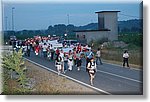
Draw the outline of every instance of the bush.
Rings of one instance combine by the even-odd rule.
[[[105,37],[102,38],[97,40],[93,40],[93,39],[90,41],[89,45],[91,45],[93,48],[96,48],[96,49],[99,48],[101,44],[103,44],[104,42],[108,42],[108,38],[105,38]],[[92,45],[93,45],[93,46]]]
[[[4,56],[2,60],[2,67],[5,68],[10,71],[10,75],[12,79],[12,72],[15,71],[18,76],[17,80],[21,86],[22,87],[24,88],[26,84],[27,80],[27,79],[24,72],[25,70],[24,61],[22,55],[22,49],[21,49],[17,52],[18,51],[13,51],[13,53],[9,53],[5,55]]]

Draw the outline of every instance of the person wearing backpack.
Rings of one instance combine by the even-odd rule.
[[[87,51],[85,55],[86,57],[86,71],[88,71],[87,66],[90,61],[94,56],[94,54],[93,54],[92,50],[87,49]]]
[[[96,64],[94,60],[94,58],[91,58],[90,62],[88,63],[87,68],[90,79],[90,83],[93,87],[93,81],[95,77],[96,71],[97,71]]]

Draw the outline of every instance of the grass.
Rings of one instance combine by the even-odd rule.
[[[135,66],[137,69],[137,66],[142,67],[143,65],[143,50],[142,52],[143,44],[142,46],[143,40],[143,35],[138,33],[121,33],[120,35],[119,33],[118,40],[121,41],[122,41],[129,45],[123,48],[119,47],[121,48],[114,47],[111,43],[110,41],[110,45],[107,45],[109,46],[103,48],[101,52],[103,53],[101,55],[102,59],[103,59],[108,61],[109,59],[109,62],[113,63],[116,62],[114,63],[118,62],[116,63],[122,63],[123,61],[122,54],[123,56],[124,49],[127,49],[129,53],[129,64]],[[98,50],[96,49],[101,47],[100,46],[103,42],[107,42],[107,39],[100,39],[102,40],[94,41],[94,45],[93,50],[95,52]],[[89,43],[90,45],[92,44],[90,43]]]
[[[103,62],[107,63],[114,64],[122,66],[123,62],[115,61],[110,60],[106,60],[102,59]],[[129,64],[131,68],[143,69],[142,66],[133,64]]]
[[[106,60],[114,61],[119,62],[123,62],[123,58],[122,57],[123,51],[121,50],[114,50],[116,51],[112,50],[102,50],[102,58]],[[139,66],[142,66],[142,62],[143,64],[142,59],[143,59],[142,56],[143,58],[142,53],[140,50],[133,51],[135,50],[130,50],[129,53],[129,57],[130,55],[129,59],[129,63],[132,64]]]

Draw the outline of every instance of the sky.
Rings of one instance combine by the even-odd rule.
[[[94,12],[98,11],[113,10],[122,11],[118,13],[118,21],[120,21],[132,19],[136,19],[140,18],[140,2],[135,2],[123,3],[125,2],[119,3],[107,3],[95,2],[84,3],[86,2],[76,3],[68,3],[64,2],[59,3],[55,2],[42,2],[38,3],[30,2],[32,3],[14,2],[3,2],[3,29],[6,30],[11,30],[12,28],[12,10],[13,6],[15,9],[13,9],[14,24],[14,28],[16,31],[23,30],[42,30],[47,29],[49,25],[64,24],[68,25],[68,23],[77,26],[82,26],[91,23],[97,23],[98,19],[98,17],[96,13]],[[69,23],[68,21],[69,19]]]

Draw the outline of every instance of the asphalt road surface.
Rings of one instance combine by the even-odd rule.
[[[61,76],[63,76],[79,83],[92,88],[105,94],[122,95],[134,95],[143,94],[143,72],[142,70],[138,70],[134,68],[124,68],[121,66],[115,65],[113,64],[103,63],[103,65],[98,65],[97,70],[97,72],[94,80],[94,84],[92,87],[89,83],[89,78],[88,74],[85,69],[85,59],[81,59],[83,60],[82,66],[80,71],[79,72],[75,66],[74,66],[72,71],[68,71],[64,74],[61,74]],[[57,73],[57,71],[54,65],[54,61],[50,61],[39,56],[37,56],[32,52],[30,57],[25,57],[27,60],[46,69],[55,73]]]

